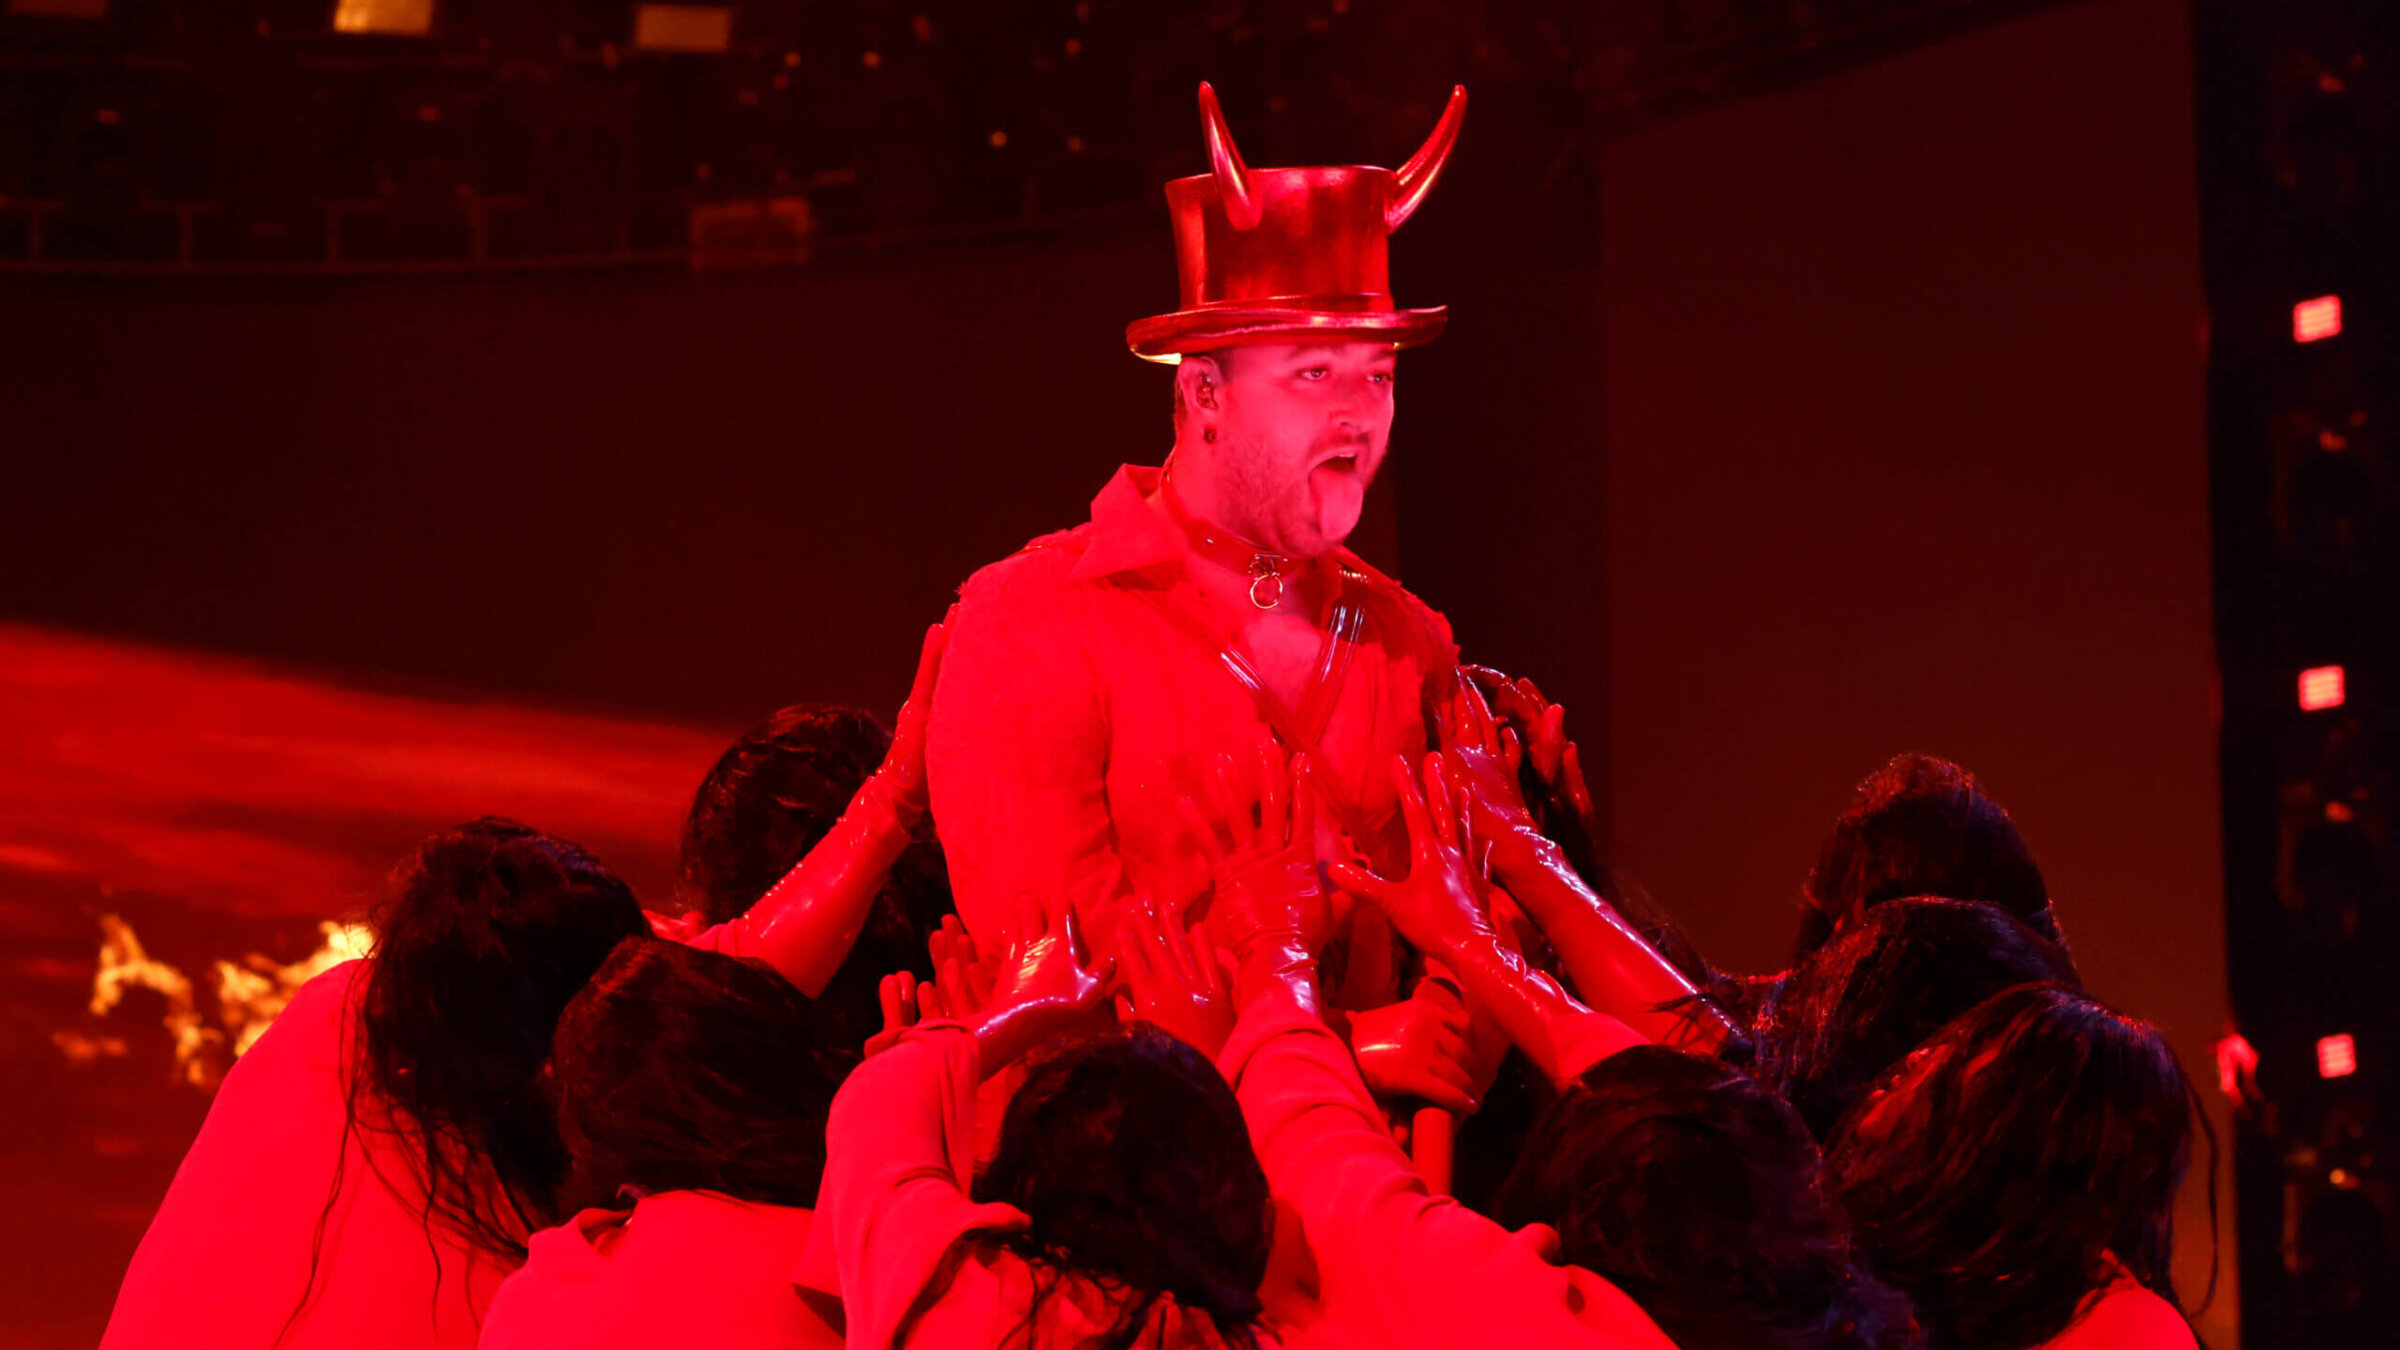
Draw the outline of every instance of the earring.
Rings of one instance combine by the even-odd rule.
[[[1211,425],[1204,428],[1202,435],[1204,442],[1215,444],[1218,438],[1216,427]]]

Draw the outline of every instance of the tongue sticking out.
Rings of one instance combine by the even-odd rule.
[[[1308,483],[1317,526],[1322,536],[1329,541],[1338,541],[1346,537],[1355,526],[1363,509],[1364,488],[1355,455],[1343,455],[1319,464],[1309,474]]]

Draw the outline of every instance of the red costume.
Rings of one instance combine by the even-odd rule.
[[[1206,803],[1203,774],[1213,755],[1247,756],[1263,736],[1313,758],[1333,822],[1372,863],[1396,864],[1405,843],[1386,769],[1391,756],[1426,750],[1426,698],[1456,679],[1456,650],[1443,618],[1345,550],[1296,564],[1231,540],[1211,540],[1162,493],[1160,470],[1125,467],[1094,500],[1089,524],[1041,540],[976,574],[964,588],[933,709],[927,757],[933,807],[961,916],[977,931],[1021,894],[1069,896],[1095,936],[1115,931],[1109,907],[1137,889],[1180,910],[1207,892],[1208,869],[1175,808],[1181,795]],[[1389,293],[1384,239],[1429,192],[1456,137],[1465,96],[1458,90],[1427,145],[1398,172],[1362,166],[1253,170],[1242,163],[1206,85],[1200,101],[1215,171],[1168,185],[1179,251],[1183,308],[1130,325],[1128,346],[1149,360],[1263,343],[1375,342],[1404,347],[1432,339],[1446,317],[1443,309],[1398,309]],[[1203,597],[1191,569],[1212,546],[1244,549],[1261,609],[1274,605],[1292,568],[1316,568],[1310,593],[1328,597],[1312,620],[1323,642],[1304,693],[1287,706],[1261,680],[1240,635]],[[1393,991],[1379,917],[1362,914],[1351,954],[1353,981]]]
[[[934,704],[927,757],[933,805],[962,918],[978,931],[1019,894],[1066,895],[1076,904],[1087,933],[1111,933],[1106,906],[1136,888],[1180,909],[1208,891],[1208,867],[1175,811],[1182,794],[1205,802],[1200,774],[1215,753],[1245,755],[1265,735],[1311,752],[1370,859],[1396,861],[1405,841],[1387,771],[1390,755],[1425,750],[1424,691],[1453,677],[1457,652],[1442,617],[1344,550],[1318,564],[1342,579],[1311,698],[1289,711],[1234,672],[1227,659],[1241,647],[1201,599],[1187,575],[1189,545],[1153,502],[1159,471],[1127,466],[1094,501],[1092,521],[976,573],[964,589]]]
[[[424,1190],[398,1137],[384,1128],[347,1129],[346,1065],[357,1052],[354,994],[368,967],[353,960],[311,980],[228,1075],[125,1275],[103,1347],[202,1345],[473,1350],[482,1314],[513,1264],[471,1246],[447,1224],[426,1221]]]

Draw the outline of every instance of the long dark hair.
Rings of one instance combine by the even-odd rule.
[[[1184,1041],[1138,1022],[1049,1049],[1033,1060],[1004,1117],[997,1154],[973,1186],[975,1201],[1009,1203],[1029,1215],[1029,1227],[973,1231],[965,1236],[902,1326],[898,1344],[973,1246],[1006,1249],[1028,1263],[1037,1289],[1022,1330],[1032,1346],[1043,1306],[1066,1279],[1082,1278],[1125,1300],[1121,1315],[1093,1350],[1127,1350],[1163,1298],[1209,1318],[1227,1345],[1252,1350],[1272,1230],[1269,1190],[1234,1094],[1208,1060]]]
[[[1852,805],[1836,822],[1806,883],[1794,961],[1823,944],[1839,925],[1873,905],[1904,897],[1929,896],[1994,905],[2020,919],[2049,941],[2065,944],[2045,884],[2031,853],[2006,811],[1969,772],[1952,762],[1923,754],[1903,754],[1892,759],[1860,785]]]
[[[859,709],[825,704],[795,704],[778,710],[727,748],[701,781],[685,821],[679,852],[683,895],[713,925],[745,913],[826,835],[890,748],[890,735],[872,715]],[[850,954],[816,999],[816,1017],[828,1044],[860,1045],[881,1027],[878,985],[883,975],[900,969],[931,977],[926,941],[954,908],[942,853],[929,832],[921,829],[918,840],[895,863]]]
[[[2191,1162],[2194,1120],[2206,1123],[2193,1087],[2159,1031],[2056,985],[2026,985],[1996,994],[1956,1021],[1838,1126],[1827,1156],[1861,1239],[1882,1272],[1912,1295],[1933,1345],[1944,1350],[2017,1350],[2046,1342],[2070,1325],[2086,1297],[2113,1279],[2112,1257],[2146,1288],[2177,1305],[2171,1276],[2174,1198]]]
[[[642,910],[625,883],[583,849],[511,821],[486,817],[426,840],[402,875],[397,895],[375,915],[376,943],[358,998],[358,1050],[348,1069],[349,1126],[395,1135],[426,1198],[426,1218],[509,1262],[523,1259],[528,1232],[553,1220],[566,1157],[540,1079],[560,1012],[619,940],[648,930]]]
[[[572,1162],[566,1209],[609,1203],[629,1186],[639,1191],[712,1190],[744,1201],[813,1208],[825,1165],[825,1119],[841,1077],[841,1062],[818,1042],[810,1001],[771,967],[643,935],[620,943],[559,1019],[551,1066],[559,1128]]]
[[[1824,1139],[1855,1103],[1914,1048],[1991,995],[2017,985],[2042,981],[2078,988],[2080,981],[2068,953],[1996,906],[1919,897],[1877,904],[1858,923],[1804,960],[1776,992],[1758,1026],[1759,1077],[1794,1106],[1817,1138]]]
[[[1606,1277],[1640,1305],[1682,1350],[1895,1350],[1917,1344],[1907,1300],[1860,1267],[1814,1141],[1788,1106],[1739,1069],[1717,1060],[1656,1045],[1620,1051],[1592,1067],[1537,1121],[1518,1166],[1495,1200],[1495,1218],[1512,1228],[1543,1222],[1559,1232],[1564,1259]]]

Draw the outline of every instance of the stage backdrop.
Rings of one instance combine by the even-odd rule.
[[[1853,784],[1896,751],[1930,751],[1969,765],[2010,808],[2036,849],[2078,960],[2098,995],[2164,1026],[2214,1102],[2209,1044],[2225,1025],[2198,257],[2188,27],[2177,0],[2098,0],[2037,15],[1779,96],[1754,99],[1618,140],[1605,161],[1602,308],[1609,510],[1591,545],[1605,551],[1612,829],[1618,857],[1688,921],[1705,951],[1742,970],[1775,970],[1788,952],[1799,885]],[[2182,1216],[2182,1287],[2196,1300],[2210,1256],[2204,1194],[2196,1181]],[[2225,1287],[2203,1325],[2213,1344],[2231,1343],[2230,1226]]]

